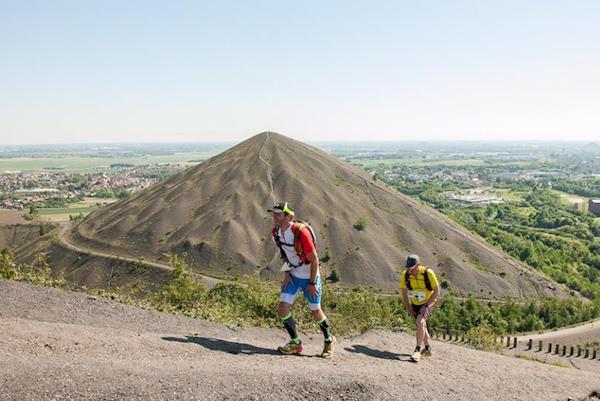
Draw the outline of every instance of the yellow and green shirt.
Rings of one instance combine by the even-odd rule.
[[[429,291],[426,287],[424,277],[427,267],[420,265],[418,268],[418,272],[416,276],[409,273],[410,282],[412,289],[408,291],[408,296],[411,303],[415,305],[422,305],[430,298],[434,291]],[[429,268],[428,275],[432,290],[438,286],[438,282],[434,272]],[[407,288],[405,277],[405,272],[402,272],[400,279],[400,288],[403,289]]]

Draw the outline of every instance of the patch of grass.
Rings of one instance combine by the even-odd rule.
[[[489,272],[489,270],[479,259],[472,250],[466,247],[461,247],[460,249],[466,254],[468,258],[470,263],[477,269],[481,271]]]
[[[471,328],[466,334],[466,336],[469,340],[469,345],[477,349],[481,350],[490,351],[494,351],[500,349],[501,345],[497,341],[497,336],[492,327],[487,324],[483,324],[476,327]]]
[[[340,279],[340,275],[339,271],[335,268],[332,268],[331,272],[328,278],[331,281],[329,282],[335,283],[339,281]]]
[[[360,231],[364,231],[366,229],[367,223],[366,219],[362,218],[357,219],[353,226],[356,230]]]
[[[10,249],[5,249],[0,252],[0,278],[8,279],[18,281],[23,281],[43,286],[59,288],[68,288],[67,284],[62,274],[55,275],[54,278],[51,274],[52,272],[44,253],[37,253],[35,260],[32,264],[16,263]]]
[[[515,359],[516,358],[537,362],[551,365],[564,368],[568,368],[569,366],[564,364],[559,361],[550,361],[544,360],[532,355],[528,355],[519,353],[514,354]]]

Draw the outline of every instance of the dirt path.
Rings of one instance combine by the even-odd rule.
[[[270,134],[268,131],[266,134],[265,140],[259,152],[259,159],[267,165],[267,180],[269,184],[271,201],[274,201],[274,198],[273,194],[274,190],[273,183],[273,178],[272,167],[269,161],[263,157],[263,152],[267,145],[270,139]]]
[[[600,388],[600,374],[563,368],[473,350],[440,342],[434,342],[434,357],[417,364],[408,362],[408,354],[413,348],[413,337],[407,334],[376,331],[351,339],[340,339],[337,356],[330,361],[315,357],[322,345],[320,336],[302,335],[305,345],[305,355],[301,357],[285,357],[274,352],[274,347],[286,341],[284,330],[251,328],[236,331],[220,325],[127,306],[102,298],[0,280],[0,384],[2,400],[208,400],[428,400],[555,400],[580,399]]]
[[[541,340],[546,341],[560,342],[562,344],[581,344],[594,341],[600,342],[600,317],[590,322],[575,326],[537,334],[523,335],[518,337],[518,341],[526,341],[530,339],[537,341]]]
[[[87,248],[83,248],[72,243],[67,239],[66,232],[72,225],[68,222],[64,223],[61,223],[58,233],[57,238],[64,246],[73,251],[111,259],[115,257],[122,260],[145,265],[165,270],[171,271],[174,269],[170,266],[165,264],[134,258],[99,252]],[[219,279],[193,272],[189,272],[201,281],[209,288],[212,288],[221,281]]]

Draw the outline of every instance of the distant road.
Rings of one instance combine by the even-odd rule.
[[[106,258],[117,258],[120,260],[132,262],[149,266],[164,270],[172,271],[174,268],[166,264],[134,258],[100,252],[81,247],[70,242],[69,241],[66,236],[66,232],[71,226],[70,222],[60,223],[60,228],[58,238],[64,246],[73,251]],[[212,288],[222,280],[194,272],[190,272],[204,283],[208,288]]]
[[[568,345],[582,344],[596,342],[600,342],[600,318],[595,319],[595,320],[582,324],[537,334],[524,335],[517,337],[518,341],[526,341],[530,339],[537,341],[542,340],[546,342],[558,343]]]

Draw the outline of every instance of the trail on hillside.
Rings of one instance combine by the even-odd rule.
[[[332,361],[316,357],[322,346],[322,336],[301,334],[306,349],[301,357],[280,356],[274,348],[287,340],[284,330],[251,328],[235,330],[217,324],[126,306],[104,298],[0,280],[0,374],[2,400],[160,400],[167,399],[190,400],[393,400],[401,399],[422,400],[554,400],[581,399],[600,387],[600,375],[527,361],[438,342],[433,343],[434,357],[416,364],[407,361],[414,341],[410,334],[373,331],[355,338],[340,339],[337,353]]]
[[[540,341],[563,345],[583,345],[587,343],[600,342],[600,317],[591,321],[576,325],[542,333],[534,333],[518,336],[518,342],[525,342],[530,339],[536,342]]]
[[[273,182],[273,178],[272,167],[269,161],[264,157],[263,153],[270,139],[270,133],[267,132],[265,138],[264,142],[259,152],[259,159],[267,165],[267,180],[269,184],[270,192],[270,196],[272,201],[275,201],[273,194],[274,190]]]
[[[57,239],[67,248],[73,251],[90,255],[95,256],[112,259],[113,258],[117,258],[121,260],[135,263],[149,266],[163,270],[172,271],[173,267],[169,265],[160,263],[158,262],[143,260],[139,258],[135,258],[111,254],[100,252],[86,248],[83,248],[74,244],[67,239],[66,231],[70,228],[70,223],[61,223],[59,229]],[[213,287],[217,284],[222,281],[216,278],[200,274],[196,272],[190,271],[188,272],[198,279],[209,288]]]

